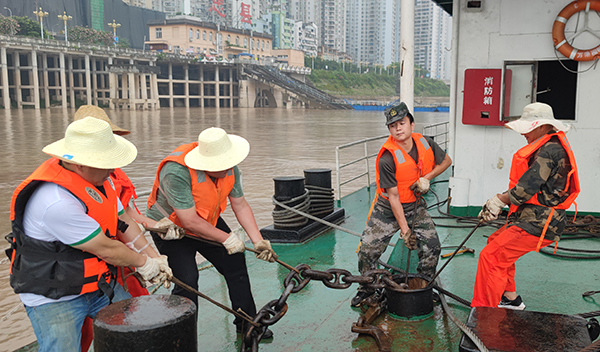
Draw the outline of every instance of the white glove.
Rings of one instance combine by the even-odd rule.
[[[229,255],[230,255],[243,252],[245,248],[244,242],[240,240],[238,236],[232,232],[226,240],[222,243],[224,247],[225,247]]]
[[[412,186],[411,189],[420,194],[424,194],[428,192],[430,187],[430,182],[427,178],[423,177],[421,177],[413,184],[414,188]]]
[[[259,259],[270,262],[275,262],[275,261],[278,257],[278,256],[273,250],[270,244],[270,241],[266,240],[263,239],[254,244],[254,248],[255,250],[261,252],[256,254],[256,257]]]
[[[156,223],[155,228],[158,229],[167,230],[166,233],[157,233],[161,239],[166,240],[178,240],[184,237],[186,230],[174,224],[170,219],[165,217]]]
[[[170,280],[173,276],[171,268],[169,266],[168,262],[168,258],[166,255],[162,255],[159,257],[155,259],[158,261],[160,267],[161,273],[160,275],[164,275],[164,279],[159,280],[162,281],[164,280],[164,287],[168,289],[170,288],[171,284]]]
[[[496,220],[503,207],[506,205],[504,202],[499,199],[498,195],[496,195],[489,199],[484,205],[482,209],[478,215],[478,218],[482,219],[487,222],[489,221]]]
[[[156,284],[160,282],[160,277],[161,272],[160,263],[157,258],[153,258],[146,256],[146,261],[144,265],[140,267],[136,267],[136,271],[141,277],[142,283],[145,287]]]

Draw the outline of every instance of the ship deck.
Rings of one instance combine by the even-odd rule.
[[[271,327],[275,338],[259,343],[260,351],[378,351],[377,344],[371,336],[351,332],[351,326],[362,314],[359,308],[350,308],[350,301],[356,292],[357,283],[346,289],[332,289],[317,281],[311,281],[303,290],[290,295],[287,301],[288,311],[282,319]],[[600,296],[582,297],[583,291],[600,290],[600,277],[597,260],[562,259],[538,253],[530,253],[518,260],[516,273],[517,289],[527,306],[527,310],[563,314],[578,314],[599,310]],[[397,320],[384,313],[372,323],[384,331],[391,343],[392,351],[458,351],[462,333],[444,313],[441,305],[435,304],[433,316],[420,321]],[[356,250],[360,238],[339,230],[329,230],[303,243],[297,244],[272,244],[280,260],[293,266],[303,263],[315,270],[341,268],[358,275]],[[241,348],[241,335],[237,334],[232,323],[234,316],[200,298],[198,326],[198,349],[202,351],[235,351]],[[458,296],[470,301],[477,267],[478,254],[495,228],[486,226],[478,228],[465,246],[475,249],[475,254],[456,255],[440,275],[442,287]],[[257,260],[252,253],[246,251],[246,258],[257,310],[270,301],[280,297],[284,289],[283,280],[290,271],[279,264]],[[345,211],[345,220],[339,225],[355,232],[362,232],[374,191],[373,186],[370,190],[364,188],[343,198],[340,205]],[[429,211],[436,223],[442,246],[455,246],[461,243],[474,225],[442,217],[436,207]],[[200,272],[199,291],[228,306],[229,300],[225,282],[213,267]],[[596,238],[561,242],[561,246],[584,249],[600,249],[600,241]],[[471,309],[447,297],[450,310],[459,320],[466,322]],[[398,266],[398,256],[403,246],[387,250],[381,259]],[[447,195],[447,183],[441,182],[431,187],[439,195]],[[425,198],[429,205],[438,202],[430,192]],[[442,253],[450,253],[453,249],[443,249]],[[440,259],[439,268],[448,259]],[[391,243],[398,240],[396,234]],[[162,288],[158,294],[167,292]]]

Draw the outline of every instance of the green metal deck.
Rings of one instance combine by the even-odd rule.
[[[319,281],[311,281],[304,289],[289,296],[287,314],[271,327],[275,338],[259,343],[260,351],[378,351],[377,344],[372,337],[351,332],[351,325],[362,315],[359,309],[350,307],[350,301],[356,292],[357,284],[342,290],[328,288]],[[600,290],[600,272],[597,260],[577,260],[561,259],[531,252],[517,262],[517,289],[527,306],[528,311],[574,314],[597,311],[600,305],[593,296],[584,299],[581,294],[585,291]],[[435,305],[433,316],[422,321],[400,321],[383,314],[373,323],[382,329],[390,339],[393,351],[458,351],[462,333],[443,312],[441,305]],[[356,250],[360,238],[338,230],[330,230],[302,244],[273,244],[279,259],[293,266],[304,263],[317,271],[340,267],[358,275]],[[198,326],[198,351],[240,351],[241,335],[236,334],[232,315],[200,298]],[[456,256],[440,276],[443,288],[467,300],[471,301],[478,255],[486,242],[486,236],[492,233],[494,228],[481,226],[465,245],[475,249],[476,253]],[[283,282],[289,271],[280,265],[257,260],[252,253],[246,252],[248,268],[257,309],[273,299],[279,298],[284,289]],[[363,230],[374,191],[364,188],[343,198],[340,204],[347,214],[342,227],[358,232]],[[229,306],[229,301],[225,282],[213,267],[200,272],[199,290],[214,299]],[[472,228],[437,227],[442,246],[458,245]],[[402,269],[404,245],[388,249],[381,259]],[[568,247],[587,249],[600,249],[599,239],[569,241]],[[466,322],[469,312],[468,308],[448,298],[450,309],[461,321]],[[431,187],[443,200],[447,192],[447,183],[438,183]],[[456,220],[434,219],[437,224],[460,225]],[[437,201],[431,193],[425,197],[429,205]],[[432,209],[431,216],[439,216],[438,210]],[[439,267],[447,260],[441,258]],[[156,293],[167,293],[163,288]]]

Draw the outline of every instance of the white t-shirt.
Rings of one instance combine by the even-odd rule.
[[[63,187],[53,183],[45,182],[35,190],[26,205],[23,218],[23,229],[26,235],[34,239],[51,242],[58,241],[68,245],[80,245],[103,233],[99,224],[95,219],[86,214],[84,203]],[[67,301],[78,297],[78,295],[65,296],[58,299],[51,299],[41,295],[30,293],[21,293],[20,300],[27,306],[33,307],[48,303]],[[118,200],[118,214],[123,213],[123,206]]]

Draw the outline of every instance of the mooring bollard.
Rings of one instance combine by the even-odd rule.
[[[277,201],[289,207],[296,208],[302,211],[308,211],[309,202],[308,195],[305,188],[304,178],[296,176],[287,176],[283,177],[273,177],[275,190],[274,197]],[[274,227],[277,229],[291,229],[300,228],[307,224],[308,219],[300,215],[291,212],[279,206],[275,206],[273,211]]]
[[[158,352],[169,351],[197,351],[197,331],[196,306],[192,301],[184,297],[173,295],[147,295],[120,301],[103,308],[96,316],[93,323],[94,337],[94,352],[105,352],[126,351],[131,352],[154,351]]]
[[[309,213],[310,214],[317,217],[322,218],[334,212],[334,197],[333,190],[331,186],[331,169],[308,169],[304,170],[305,182],[305,186],[309,191],[310,204]]]

